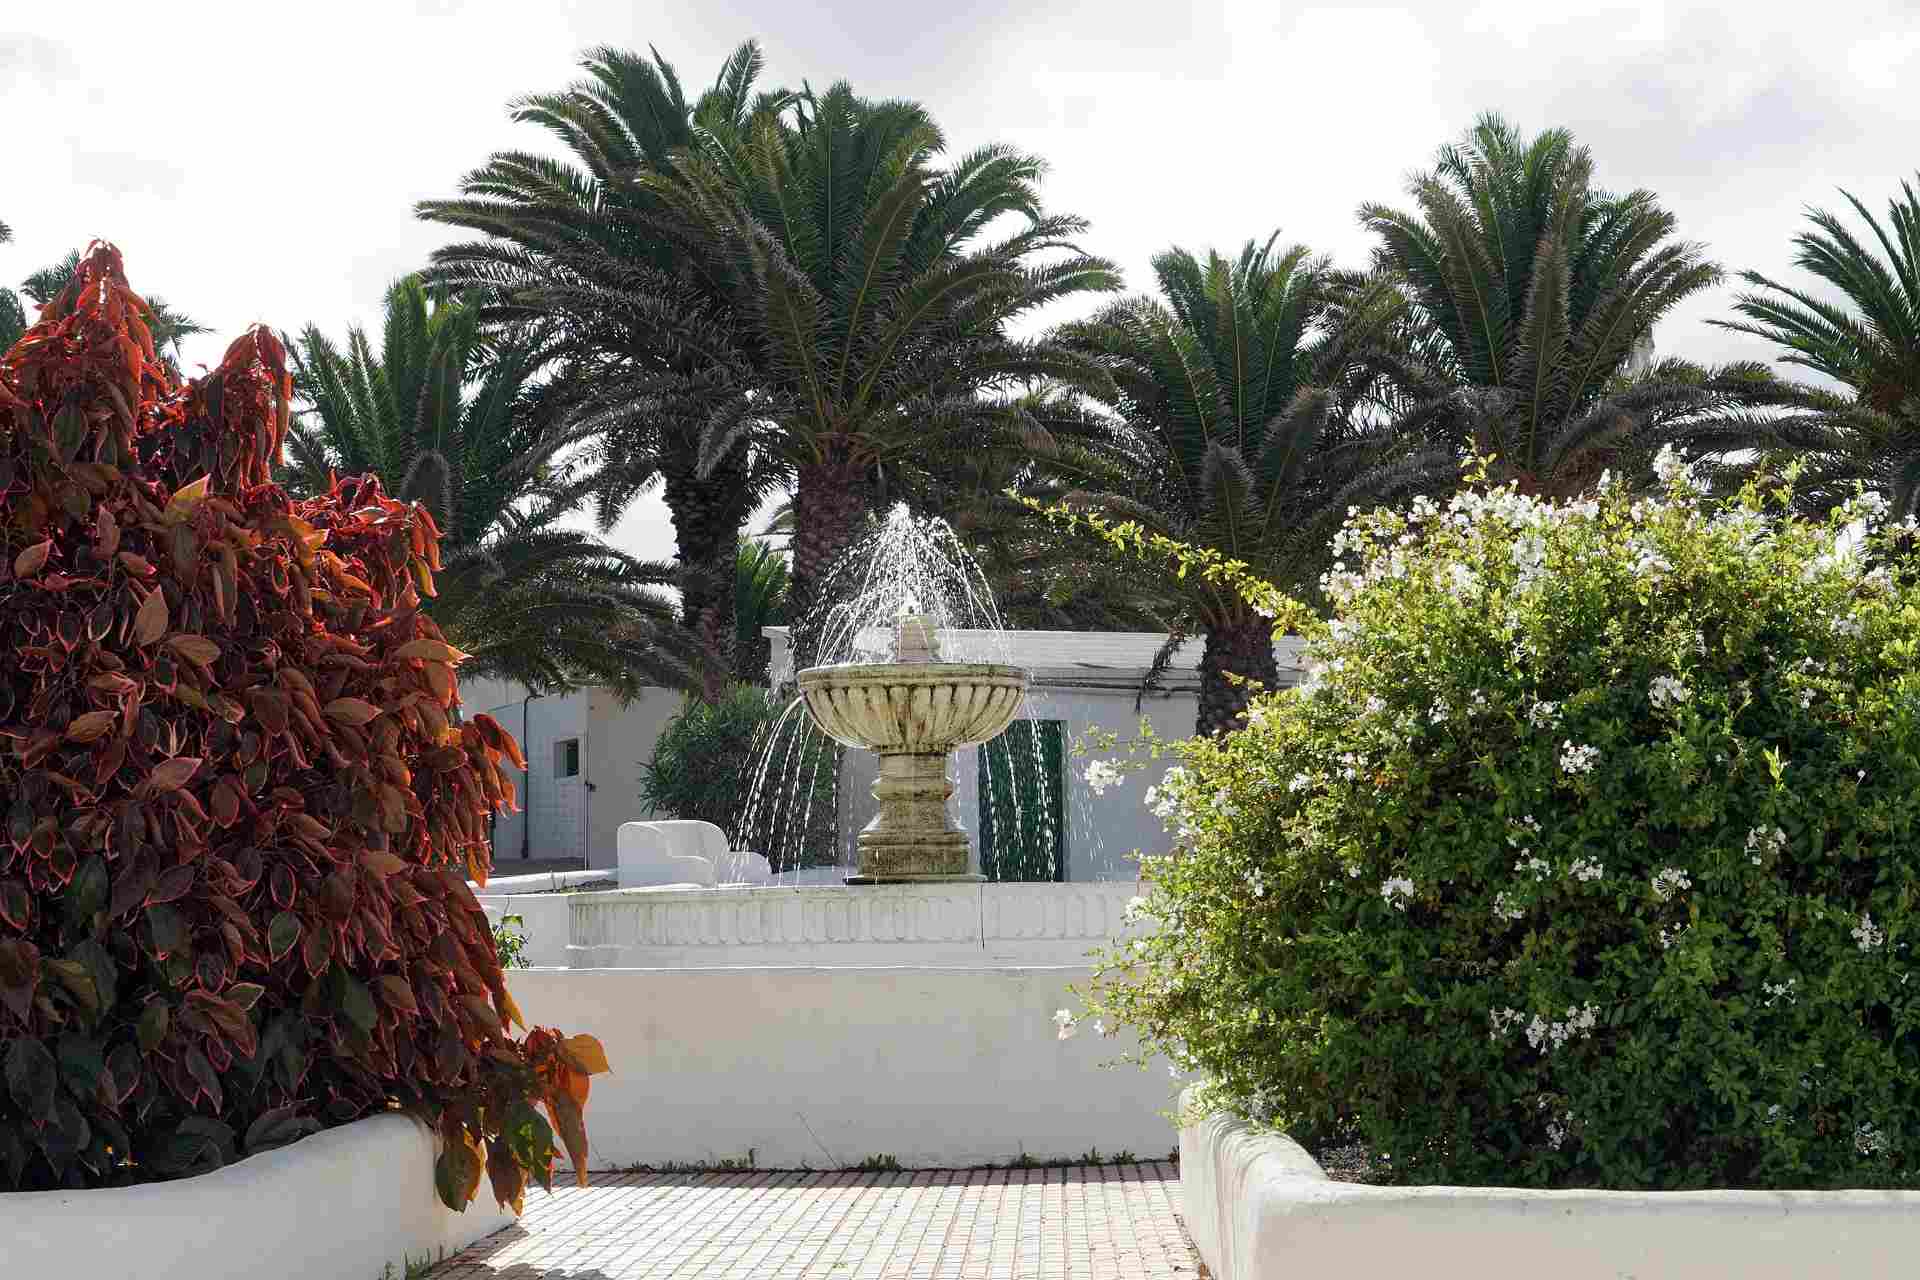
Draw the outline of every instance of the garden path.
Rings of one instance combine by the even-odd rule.
[[[431,1280],[745,1280],[1194,1280],[1202,1269],[1177,1213],[1180,1204],[1177,1166],[1165,1162],[1042,1169],[926,1170],[888,1173],[816,1172],[609,1173],[594,1175],[588,1187],[529,1192],[521,1223],[473,1246],[431,1271]]]

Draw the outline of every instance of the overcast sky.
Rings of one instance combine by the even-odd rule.
[[[567,85],[586,46],[658,47],[697,91],[738,41],[757,36],[768,56],[767,84],[849,80],[866,96],[909,96],[928,104],[956,150],[998,140],[1039,152],[1051,162],[1048,203],[1092,220],[1089,248],[1120,261],[1134,287],[1146,288],[1148,258],[1169,244],[1227,249],[1274,229],[1359,266],[1368,247],[1354,214],[1362,200],[1401,201],[1405,178],[1482,111],[1496,108],[1527,130],[1563,124],[1594,150],[1600,186],[1652,188],[1725,267],[1789,274],[1790,241],[1809,202],[1834,206],[1844,186],[1877,210],[1920,161],[1920,3],[1570,5],[1538,1],[1317,6],[1246,0],[1184,6],[1164,0],[998,0],[929,4],[908,0],[667,0],[661,3],[459,0],[223,4],[66,1],[0,6],[0,118],[8,122],[0,210],[16,241],[0,248],[0,280],[10,283],[96,235],[121,245],[136,289],[159,295],[215,330],[188,347],[189,364],[214,361],[228,339],[255,319],[286,329],[374,322],[384,285],[419,264],[445,233],[411,217],[414,200],[453,193],[459,176],[496,148],[540,146],[540,133],[507,120],[512,96]],[[1771,357],[1766,346],[1706,327],[1728,304],[1723,290],[1668,320],[1657,336],[1662,351],[1703,360]],[[640,503],[615,536],[636,554],[669,556],[672,537],[658,502]]]

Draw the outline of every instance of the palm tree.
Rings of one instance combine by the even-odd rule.
[[[179,369],[180,343],[185,338],[210,332],[207,327],[171,307],[158,296],[149,295],[144,297],[148,310],[145,320],[156,348],[177,375]],[[79,269],[81,254],[76,249],[57,262],[31,274],[22,283],[21,290],[35,305],[44,307],[65,289]]]
[[[1429,451],[1398,457],[1398,436],[1378,422],[1345,411],[1332,388],[1344,371],[1351,332],[1324,327],[1326,263],[1299,245],[1279,249],[1276,237],[1247,243],[1235,260],[1173,248],[1154,259],[1162,300],[1130,298],[1063,332],[1069,341],[1100,354],[1119,389],[1114,406],[1146,443],[1134,492],[1077,493],[1069,501],[1133,521],[1183,543],[1214,550],[1283,588],[1310,591],[1326,560],[1326,547],[1351,504],[1381,501],[1427,480],[1441,460]],[[1175,631],[1199,630],[1205,636],[1197,732],[1221,733],[1241,721],[1255,684],[1277,685],[1272,622],[1224,587],[1169,572],[1167,587],[1178,592],[1185,606]]]
[[[397,281],[386,294],[381,348],[376,352],[364,331],[350,328],[343,350],[310,326],[294,346],[298,389],[310,409],[289,433],[283,478],[290,491],[307,495],[331,488],[336,474],[370,474],[399,499],[420,503],[442,533],[442,568],[426,606],[451,643],[473,655],[462,674],[505,677],[542,691],[595,681],[626,697],[648,684],[683,685],[690,679],[671,598],[659,589],[674,576],[667,566],[640,562],[561,522],[595,481],[568,466],[567,388],[540,378],[550,362],[548,341],[535,330],[484,341],[477,306],[459,301],[435,303],[417,276]]]
[[[710,91],[690,103],[670,63],[611,48],[592,49],[584,58],[585,78],[561,92],[529,96],[514,103],[514,119],[540,126],[564,146],[567,161],[519,151],[500,152],[462,180],[460,198],[419,203],[418,216],[463,228],[482,237],[438,250],[430,278],[480,295],[489,321],[512,323],[538,317],[576,371],[574,415],[600,437],[602,463],[592,497],[604,532],[635,495],[658,484],[674,525],[684,621],[712,651],[731,647],[739,531],[749,513],[780,479],[779,468],[743,447],[720,451],[701,466],[701,438],[711,418],[739,414],[749,401],[748,358],[737,349],[727,299],[698,239],[670,234],[659,199],[638,179],[666,167],[677,150],[731,147],[753,119],[780,110],[786,95],[753,92],[764,61],[751,41],[729,56]]]
[[[987,146],[941,165],[944,138],[925,110],[913,102],[864,100],[842,82],[822,93],[802,92],[776,112],[752,117],[742,137],[724,147],[676,150],[667,171],[640,179],[727,270],[717,277],[753,367],[754,396],[738,413],[717,416],[705,430],[705,466],[714,466],[744,441],[787,464],[793,474],[792,610],[803,621],[828,568],[859,532],[890,472],[956,439],[991,449],[1019,448],[1022,421],[1005,393],[1044,378],[1078,390],[1101,390],[1105,380],[1092,361],[1054,342],[1010,337],[1009,324],[1058,299],[1119,286],[1114,268],[1076,247],[1084,221],[1043,211],[1036,192],[1042,161],[1004,146]],[[806,661],[809,640],[795,636],[797,657]]]
[[[1856,237],[1838,216],[1821,209],[1807,211],[1814,229],[1795,236],[1795,263],[1839,295],[1823,297],[1748,270],[1740,277],[1754,289],[1737,295],[1735,310],[1744,320],[1714,322],[1720,327],[1765,338],[1784,349],[1780,362],[1814,370],[1847,388],[1841,395],[1803,387],[1794,412],[1754,423],[1769,454],[1783,452],[1799,458],[1803,468],[1795,496],[1816,511],[1847,499],[1861,483],[1889,498],[1898,517],[1920,513],[1920,195],[1911,183],[1902,182],[1902,198],[1890,200],[1885,225],[1849,192],[1840,192],[1870,230],[1881,252]]]
[[[767,540],[743,540],[738,550],[734,614],[736,629],[736,674],[749,681],[764,684],[769,676],[771,645],[763,633],[765,627],[785,625],[791,621],[788,605],[790,575],[784,554]]]
[[[1777,385],[1752,364],[1705,370],[1675,362],[1657,363],[1637,376],[1630,371],[1657,321],[1681,302],[1718,282],[1721,274],[1698,244],[1671,240],[1675,220],[1648,190],[1613,195],[1592,188],[1592,155],[1564,130],[1550,130],[1528,140],[1498,115],[1485,115],[1459,144],[1441,148],[1435,169],[1410,181],[1413,213],[1371,203],[1361,208],[1362,221],[1379,237],[1375,267],[1399,280],[1409,302],[1407,333],[1374,360],[1401,410],[1395,416],[1402,430],[1497,458],[1495,475],[1546,495],[1578,492],[1608,468],[1638,472],[1663,442],[1686,442],[1688,428],[1767,395]]]
[[[24,311],[17,297],[11,290],[0,289],[0,355],[12,347],[24,333],[28,325]],[[11,227],[0,221],[0,244],[9,243],[12,239]]]
[[[1135,562],[1100,542],[1033,518],[1032,505],[1053,506],[1077,491],[1131,492],[1150,456],[1133,429],[1100,406],[1054,387],[1041,387],[1015,399],[1008,408],[1019,417],[1022,448],[986,447],[991,442],[959,438],[897,470],[889,497],[896,495],[918,514],[945,519],[978,562],[1004,624],[1015,629],[1164,631],[1179,612],[1177,598],[1141,579]]]

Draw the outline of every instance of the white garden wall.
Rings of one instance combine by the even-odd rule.
[[[125,1188],[0,1194],[0,1276],[68,1280],[123,1280],[127,1277],[189,1277],[193,1280],[259,1280],[270,1275],[308,1280],[375,1280],[389,1264],[399,1276],[406,1260],[450,1255],[513,1222],[512,1214],[497,1210],[487,1190],[461,1215],[440,1204],[433,1184],[434,1138],[423,1124],[394,1113],[329,1130],[199,1177]]]
[[[1188,1229],[1214,1280],[1326,1276],[1417,1276],[1434,1280],[1618,1280],[1622,1277],[1686,1277],[1690,1280],[1790,1280],[1830,1276],[1857,1279],[1913,1275],[1920,1246],[1920,1193],[1869,1191],[1797,1192],[1685,1192],[1535,1191],[1495,1187],[1375,1187],[1331,1181],[1305,1151],[1285,1136],[1256,1132],[1237,1120],[1215,1116],[1181,1128],[1181,1177]]]
[[[1105,944],[1135,932],[1124,920],[1126,904],[1141,889],[1132,882],[1074,883],[945,883],[857,886],[718,888],[670,888],[557,895],[573,911],[570,962],[576,968],[711,966],[874,965],[1079,965]]]
[[[519,915],[522,922],[519,927],[526,937],[522,958],[526,965],[542,967],[564,967],[569,963],[572,924],[571,894],[555,892],[528,894],[497,894],[481,892],[475,898],[496,925],[506,915]]]
[[[613,1073],[594,1077],[588,1114],[593,1166],[753,1157],[760,1167],[838,1167],[889,1154],[908,1167],[939,1167],[1103,1151],[1162,1156],[1173,1146],[1172,1088],[1164,1069],[1105,1068],[1132,1042],[1083,1033],[1062,1043],[1050,1018],[1072,1001],[1066,986],[1087,976],[1083,967],[981,969],[887,968],[763,968],[512,971],[508,985],[530,1023],[595,1034],[606,1048]]]

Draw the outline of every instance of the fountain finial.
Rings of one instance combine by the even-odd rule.
[[[940,653],[938,630],[932,617],[915,609],[914,602],[909,601],[896,616],[895,645],[895,661],[899,663],[923,663],[939,661]]]

